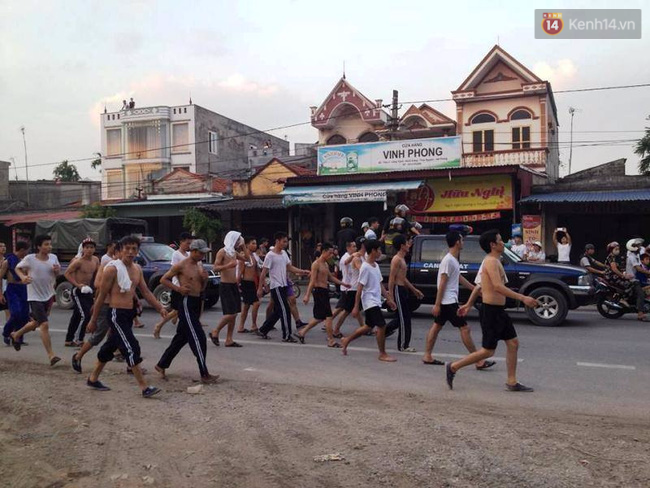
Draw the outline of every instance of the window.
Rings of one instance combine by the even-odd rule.
[[[209,134],[209,153],[214,154],[218,154],[218,144],[217,133],[215,132],[210,131]]]
[[[184,123],[180,124],[172,124],[172,153],[183,153],[189,151],[189,123]]]
[[[472,131],[473,139],[473,152],[489,152],[494,151],[494,130],[486,130],[482,131]]]
[[[530,148],[530,127],[516,127],[512,129],[512,149],[525,149]]]
[[[486,256],[486,254],[480,247],[478,239],[464,239],[463,249],[461,252],[459,262],[463,264],[480,264]]]
[[[124,190],[123,177],[122,170],[106,170],[106,184],[105,195],[107,199],[124,199]]]
[[[445,240],[443,239],[422,239],[421,257],[421,261],[426,262],[435,262],[439,263],[447,253],[449,250]]]
[[[121,129],[109,129],[106,131],[106,135],[107,149],[106,154],[108,157],[113,156],[117,156],[121,154]]]
[[[492,123],[496,122],[496,120],[494,116],[488,113],[483,113],[475,115],[471,120],[470,122],[473,126],[473,124],[488,123]]]
[[[332,136],[327,140],[326,144],[329,145],[335,145],[346,144],[347,140],[342,136],[337,134]]]
[[[376,142],[379,140],[378,136],[374,133],[370,132],[366,132],[359,137],[358,141],[363,143],[364,142]]]
[[[521,110],[517,110],[511,115],[510,120],[517,120],[530,119],[532,118],[531,113],[526,110],[520,109]]]
[[[158,120],[147,122],[137,122],[127,124],[127,151],[126,159],[147,159],[168,157],[167,142],[167,123]]]

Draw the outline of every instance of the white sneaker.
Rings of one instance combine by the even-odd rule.
[[[405,349],[404,348],[402,352],[414,353],[417,352],[415,348],[411,347]]]

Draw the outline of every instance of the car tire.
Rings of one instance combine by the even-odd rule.
[[[213,307],[217,304],[219,299],[219,295],[218,294],[208,297],[206,297],[204,301],[204,310],[207,310]]]
[[[72,292],[73,288],[72,284],[67,281],[62,281],[56,288],[55,292],[56,300],[57,307],[63,310],[68,310],[72,309],[74,305],[73,301]]]
[[[159,301],[167,310],[171,310],[171,290],[164,285],[160,284],[154,288],[153,294],[157,301]]]
[[[562,292],[554,288],[548,287],[541,287],[534,290],[528,294],[539,301],[541,305],[534,309],[526,308],[526,313],[533,324],[538,326],[555,327],[561,325],[565,320],[569,310],[567,299]]]

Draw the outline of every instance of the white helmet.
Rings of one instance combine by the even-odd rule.
[[[420,230],[422,230],[422,225],[418,222],[414,222],[413,225],[413,227],[419,231]]]
[[[626,249],[631,252],[635,252],[638,251],[638,247],[642,245],[644,243],[644,239],[640,238],[634,238],[629,240],[626,244]]]
[[[370,227],[368,222],[366,221],[362,223],[361,228],[364,229],[368,229]]]
[[[409,210],[410,210],[408,206],[404,204],[401,204],[395,207],[395,209],[396,212],[404,212],[405,214],[409,212]]]
[[[397,225],[401,225],[403,226],[406,222],[406,220],[400,217],[394,217],[390,222],[390,224],[395,226]]]

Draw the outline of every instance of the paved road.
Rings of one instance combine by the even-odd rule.
[[[251,336],[238,334],[236,340],[245,346],[240,349],[216,348],[208,342],[208,363],[213,373],[220,374],[225,381],[232,379],[316,386],[347,390],[380,390],[390,394],[417,393],[429,396],[462,398],[479,407],[484,404],[507,408],[512,405],[547,407],[554,410],[618,416],[647,416],[650,399],[650,324],[636,321],[634,315],[614,321],[607,321],[592,311],[571,312],[565,326],[557,328],[540,328],[529,323],[522,312],[512,312],[521,342],[519,372],[519,380],[536,388],[536,393],[529,395],[515,395],[502,391],[505,378],[504,345],[497,350],[498,363],[494,370],[480,372],[466,368],[457,375],[454,392],[449,391],[444,382],[444,367],[423,366],[421,359],[425,336],[431,321],[429,305],[415,313],[412,345],[419,351],[415,354],[395,352],[396,336],[389,338],[389,347],[398,357],[398,363],[388,364],[376,361],[376,344],[373,337],[363,337],[352,345],[349,357],[342,357],[340,351],[326,348],[325,335],[318,326],[310,332],[305,345],[281,344],[279,332],[272,332],[273,341],[263,341]],[[137,330],[147,367],[151,370],[175,331],[171,323],[165,327],[162,340],[154,340],[150,334],[158,316],[151,310],[145,310],[143,320],[148,327]],[[442,361],[456,358],[465,353],[456,330],[447,324],[440,336],[435,353]],[[65,360],[60,369],[68,368],[72,350],[63,346],[64,334],[70,312],[54,309],[51,324],[55,349]],[[28,334],[27,341],[31,344],[18,353],[9,348],[0,348],[0,358],[40,362],[46,360],[37,334]],[[169,374],[187,376],[189,384],[198,373],[191,351],[186,347],[169,370]],[[203,322],[212,328],[221,317],[220,307],[203,315]],[[476,344],[480,344],[480,329],[475,312],[469,319]],[[303,321],[311,317],[310,308],[300,305]],[[83,363],[87,371],[95,357],[91,352]],[[352,319],[347,320],[344,332],[352,330]],[[82,384],[82,378],[71,376]],[[124,366],[112,363],[115,368]]]

